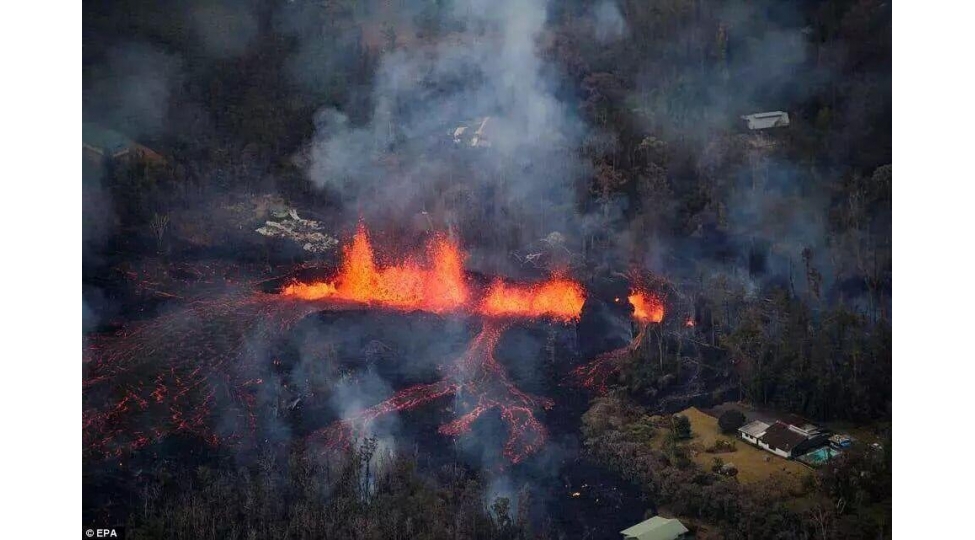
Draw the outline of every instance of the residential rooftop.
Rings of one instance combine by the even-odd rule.
[[[688,530],[678,519],[670,519],[656,516],[626,529],[621,532],[625,539],[644,540],[673,540],[688,532]]]
[[[760,440],[771,447],[788,452],[790,452],[799,445],[803,443],[807,440],[806,436],[790,428],[790,426],[782,422],[776,422],[768,428],[762,436]]]
[[[768,423],[757,420],[746,424],[740,427],[739,431],[744,433],[754,438],[761,436],[770,426]]]

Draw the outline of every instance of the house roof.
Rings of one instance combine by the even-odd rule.
[[[474,147],[486,147],[491,146],[490,137],[488,132],[492,129],[489,127],[490,116],[486,116],[473,121],[473,122],[456,127],[453,132],[454,142]]]
[[[764,112],[741,116],[746,122],[748,129],[753,130],[761,130],[776,127],[781,127],[788,126],[790,122],[788,113],[783,111],[772,111],[770,112]]]
[[[780,421],[790,426],[794,431],[798,431],[804,435],[811,436],[821,432],[821,428],[805,419],[795,414],[786,414],[780,418]]]
[[[804,418],[795,414],[789,413],[781,416],[780,420],[784,423],[786,423],[803,429],[810,428],[816,429],[818,427],[813,424]]]
[[[163,159],[158,153],[134,141],[122,134],[113,130],[105,128],[93,123],[83,123],[83,146],[103,156],[119,157],[131,151],[136,151],[142,156],[157,160]]]
[[[791,429],[789,425],[781,422],[776,422],[770,426],[760,438],[760,440],[771,447],[788,452],[790,452],[797,446],[807,440],[806,436]]]
[[[118,132],[90,123],[83,123],[83,144],[101,153],[111,156],[124,151],[136,144],[135,142]]]
[[[768,423],[756,420],[742,426],[737,430],[755,438],[759,437],[771,426]]]
[[[673,540],[689,531],[678,519],[669,519],[658,516],[657,516],[621,531],[623,538],[641,540]]]

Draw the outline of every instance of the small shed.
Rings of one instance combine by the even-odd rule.
[[[670,519],[657,516],[621,531],[624,539],[643,540],[673,540],[681,538],[689,532],[687,528],[677,519]]]
[[[773,111],[757,113],[741,116],[741,119],[745,121],[746,125],[749,130],[763,130],[778,127],[785,127],[789,125],[790,121],[788,113],[783,111]]]

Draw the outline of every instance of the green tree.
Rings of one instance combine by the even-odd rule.
[[[671,429],[675,438],[679,440],[691,438],[692,434],[690,419],[684,415],[673,415],[671,422]]]
[[[744,424],[746,419],[743,413],[737,410],[728,410],[721,414],[718,420],[719,428],[725,433],[730,433],[735,431]]]

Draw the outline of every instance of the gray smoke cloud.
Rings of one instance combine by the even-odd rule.
[[[790,285],[800,294],[807,291],[807,279],[803,251],[812,253],[812,263],[821,274],[824,290],[836,281],[829,251],[827,215],[830,201],[820,178],[806,165],[794,163],[774,146],[777,138],[785,139],[811,121],[791,107],[803,103],[835,75],[809,61],[815,52],[797,7],[793,15],[785,5],[775,19],[747,2],[734,1],[706,10],[701,17],[670,17],[674,25],[644,29],[657,37],[637,79],[637,92],[630,96],[634,121],[648,133],[663,140],[677,140],[687,153],[688,163],[675,164],[706,180],[696,185],[671,171],[670,185],[675,192],[707,189],[708,205],[691,218],[691,228],[673,235],[658,235],[647,238],[622,237],[619,244],[643,245],[643,266],[668,276],[678,273],[730,280],[752,295],[768,284]],[[740,115],[777,110],[789,111],[793,126],[763,133],[770,146],[760,147],[758,136],[744,128]],[[760,275],[750,273],[748,258],[752,251],[765,253],[767,259]],[[628,21],[639,20],[640,13],[628,13]],[[710,42],[708,49],[694,46]]]
[[[387,381],[372,369],[357,372],[355,375],[341,379],[333,388],[330,403],[332,407],[343,420],[354,419],[358,413],[381,402],[394,394],[394,390]],[[382,416],[374,421],[362,426],[366,431],[356,435],[376,438],[380,449],[395,454],[397,436],[400,431],[400,422],[398,413],[389,413]]]
[[[638,92],[632,99],[640,113],[637,118],[649,132],[705,142],[716,133],[735,128],[740,122],[739,115],[785,108],[786,103],[811,94],[829,74],[801,69],[811,51],[808,41],[800,26],[781,26],[770,22],[756,7],[743,2],[731,2],[721,6],[713,21],[698,24],[694,17],[674,18],[679,24],[654,30],[660,36],[639,77]],[[703,50],[695,44],[714,41],[713,50]],[[665,71],[675,64],[679,66],[680,77]]]
[[[84,113],[85,121],[103,128],[110,128],[134,139],[157,136],[165,131],[172,92],[182,79],[182,61],[154,46],[143,43],[126,43],[110,50],[104,61],[86,71],[83,83]],[[102,253],[111,237],[118,231],[118,222],[106,175],[108,171],[94,156],[84,158],[82,176],[82,242],[83,264],[86,268],[93,268],[105,262]],[[87,287],[83,293],[83,333],[94,329],[113,307],[97,287]]]
[[[615,41],[623,37],[627,34],[628,30],[627,24],[618,7],[615,1],[611,0],[604,0],[593,8],[592,15],[594,22],[594,33],[598,42],[603,43]]]
[[[171,96],[182,79],[182,60],[158,47],[144,43],[129,43],[112,49],[108,54],[105,62],[94,67],[85,76],[86,87],[84,93],[88,100],[85,112],[86,120],[92,121],[109,126],[131,137],[154,136],[160,134],[165,127]]]
[[[309,175],[314,183],[335,193],[344,201],[351,216],[418,228],[433,223],[436,228],[459,228],[466,238],[477,238],[471,223],[488,221],[515,237],[513,244],[526,243],[553,230],[564,230],[574,227],[571,209],[573,183],[587,168],[575,156],[574,149],[586,131],[572,107],[556,98],[557,73],[538,54],[538,41],[546,21],[546,1],[490,1],[474,0],[456,3],[453,10],[440,14],[444,25],[457,29],[436,40],[388,50],[381,58],[370,96],[373,104],[370,121],[357,125],[335,108],[319,112],[315,139],[309,149]],[[419,215],[431,216],[429,221],[415,219]],[[503,223],[518,223],[507,231]],[[482,135],[474,137],[483,124]]]
[[[258,33],[258,22],[255,3],[249,0],[211,0],[190,6],[185,15],[188,24],[208,55],[215,58],[228,58],[243,54]]]

